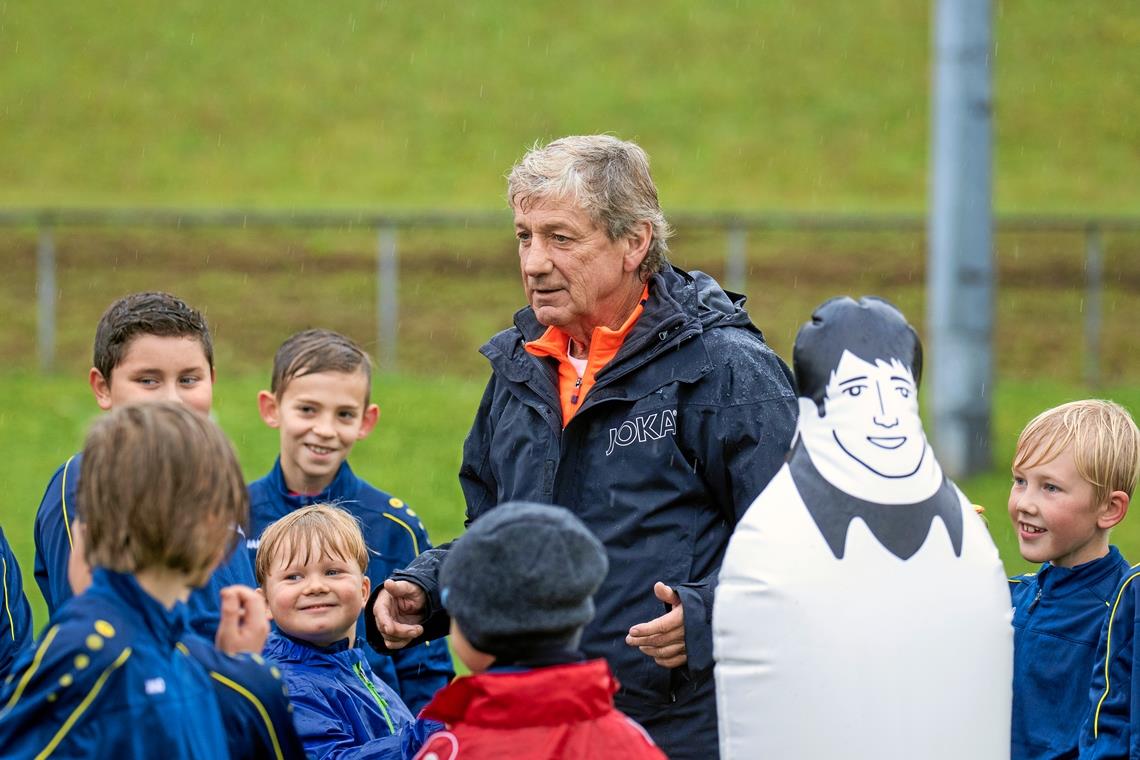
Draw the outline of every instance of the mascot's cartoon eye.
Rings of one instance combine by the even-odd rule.
[[[910,389],[904,386],[900,386],[896,388],[896,389],[900,396],[905,399],[910,397],[911,393]]]
[[[866,387],[861,385],[855,385],[843,389],[842,391],[843,393],[852,397],[856,397],[860,396],[862,392]]]

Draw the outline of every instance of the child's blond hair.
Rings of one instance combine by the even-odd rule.
[[[1140,431],[1128,411],[1114,402],[1094,399],[1070,402],[1047,410],[1028,423],[1018,438],[1012,468],[1031,467],[1050,462],[1066,450],[1070,450],[1077,470],[1081,477],[1093,486],[1096,503],[1103,503],[1112,491],[1122,491],[1132,498],[1140,471]]]
[[[176,402],[155,402],[119,407],[95,423],[87,436],[81,467],[78,496],[86,529],[85,557],[89,564],[129,574],[160,567],[186,574],[191,585],[203,584],[237,537],[236,527],[248,523],[248,493],[233,448],[216,423]]]
[[[328,504],[315,504],[294,511],[268,526],[263,533],[256,553],[255,572],[258,584],[264,587],[275,561],[284,553],[288,564],[294,561],[307,564],[315,557],[335,557],[346,561],[355,560],[363,573],[368,565],[368,551],[359,525],[354,517],[341,508]]]

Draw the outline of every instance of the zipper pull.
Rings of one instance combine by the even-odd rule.
[[[1040,600],[1042,595],[1042,590],[1039,586],[1035,596],[1028,607],[1027,612],[1031,613],[1036,606]]]
[[[574,392],[571,398],[571,403],[575,405],[577,404],[579,399],[578,390],[581,386],[583,377],[579,376],[576,381],[574,388]]]

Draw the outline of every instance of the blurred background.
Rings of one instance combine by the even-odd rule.
[[[379,359],[380,426],[352,454],[354,469],[413,505],[438,543],[462,532],[463,505],[456,478],[462,442],[489,370],[476,349],[524,305],[503,176],[530,145],[568,134],[607,132],[639,142],[650,155],[665,212],[677,226],[672,263],[709,272],[749,296],[748,309],[777,351],[788,359],[795,332],[817,303],[835,294],[876,294],[892,300],[924,331],[933,5],[905,0],[773,2],[380,2],[246,3],[98,1],[0,4],[0,384],[2,525],[20,559],[29,596],[42,625],[43,605],[32,578],[32,518],[51,473],[80,445],[97,410],[85,381],[95,323],[110,301],[131,290],[169,289],[205,312],[218,341],[215,416],[234,440],[248,477],[264,475],[274,460],[278,437],[257,418],[255,393],[267,385],[273,351],[293,331],[314,325],[343,330]],[[1140,355],[1134,335],[1140,300],[1140,55],[1140,8],[1105,0],[1080,3],[995,0],[993,17],[995,288],[994,468],[959,484],[986,513],[1009,572],[1024,570],[1005,510],[1009,460],[1019,429],[1037,412],[1062,401],[1096,394],[1140,411]],[[1140,562],[1140,516],[1133,516],[1114,537],[1128,557]]]

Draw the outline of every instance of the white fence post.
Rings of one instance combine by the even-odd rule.
[[[746,286],[746,231],[744,227],[738,224],[733,224],[727,230],[726,271],[725,288],[732,291],[743,294]]]

